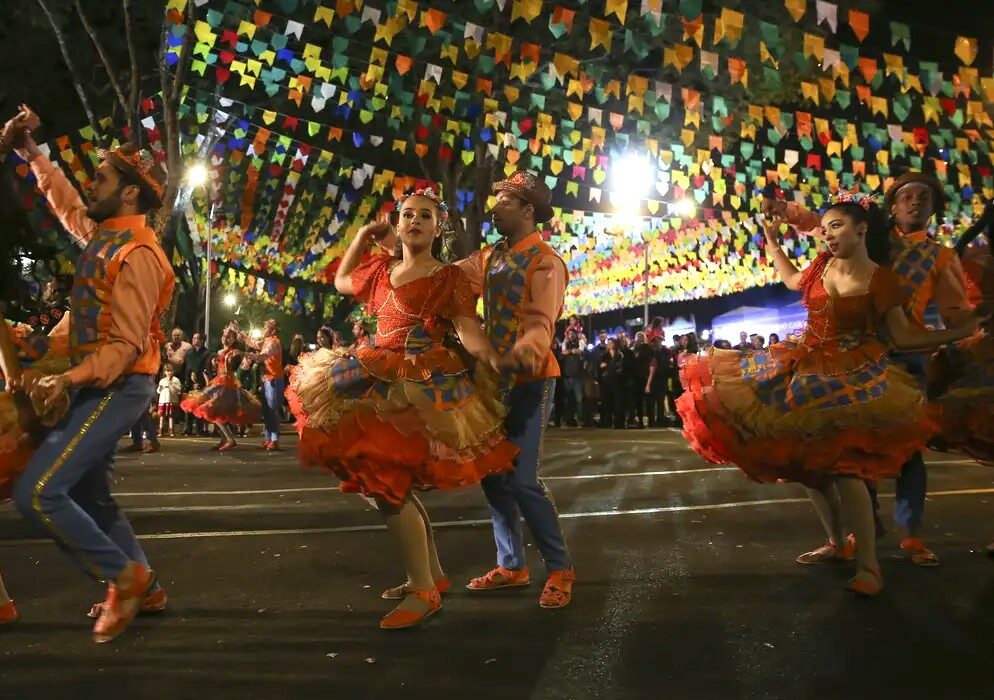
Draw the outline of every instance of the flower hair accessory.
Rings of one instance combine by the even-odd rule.
[[[842,191],[829,200],[829,207],[842,204],[855,204],[869,211],[870,206],[876,203],[875,196],[863,193],[847,191]]]
[[[397,209],[399,210],[407,199],[416,196],[424,197],[432,201],[436,206],[439,212],[439,217],[442,222],[447,221],[449,216],[448,206],[440,196],[433,186],[429,186],[406,191],[401,197],[396,200]]]

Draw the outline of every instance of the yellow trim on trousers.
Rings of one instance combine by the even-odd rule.
[[[62,452],[49,468],[35,484],[33,489],[32,508],[50,531],[68,548],[75,552],[80,559],[84,567],[99,581],[103,581],[103,572],[93,565],[82,552],[76,549],[69,538],[63,535],[42,507],[41,502],[41,494],[51,479],[64,465],[93,424],[100,416],[110,401],[114,392],[110,391],[101,401],[95,410],[84,422],[79,430],[68,443]]]

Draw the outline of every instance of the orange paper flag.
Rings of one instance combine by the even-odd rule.
[[[969,66],[975,61],[978,53],[978,42],[976,38],[958,36],[955,41],[954,50],[955,54],[963,64]]]
[[[857,38],[861,42],[865,39],[869,32],[869,27],[870,19],[868,14],[854,9],[850,9],[849,14],[849,24]]]
[[[799,22],[805,13],[806,11],[807,0],[785,0],[785,6],[791,16],[795,22]]]

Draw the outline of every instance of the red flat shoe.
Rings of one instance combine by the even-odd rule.
[[[404,584],[387,589],[381,594],[382,598],[388,600],[403,600],[404,597],[412,592],[409,581]],[[451,585],[450,579],[446,577],[435,582],[435,586],[440,595],[444,595],[450,589]]]
[[[855,554],[855,537],[850,533],[846,538],[844,545],[840,547],[830,542],[827,542],[814,550],[805,553],[798,556],[795,561],[800,564],[805,565],[809,565],[835,561],[845,561],[853,559]]]
[[[268,451],[270,448],[271,442],[267,440],[268,441],[265,441],[261,444],[259,449]]]
[[[572,588],[575,581],[575,571],[571,568],[567,570],[553,571],[549,573],[545,586],[540,597],[540,606],[547,609],[552,609],[566,607],[571,602]]]
[[[224,452],[236,446],[237,442],[233,440],[228,440],[221,444],[218,448],[218,452]]]
[[[131,562],[127,568],[118,579],[125,578],[125,584],[111,583],[108,588],[108,594],[93,630],[93,641],[99,644],[108,643],[122,634],[133,621],[154,582],[154,572],[149,568],[137,562]]]
[[[925,567],[935,567],[939,566],[939,560],[936,554],[925,546],[923,538],[906,538],[900,542],[900,549],[915,565]]]
[[[859,596],[866,597],[874,597],[879,594],[883,587],[883,583],[882,576],[879,570],[864,569],[860,569],[855,576],[848,583],[846,587],[849,591]]]
[[[18,618],[17,612],[12,601],[8,601],[8,602],[0,606],[0,625],[7,624],[15,622]]]
[[[267,448],[267,451],[280,451],[280,447],[278,442],[270,441]]]
[[[478,592],[526,586],[530,585],[530,576],[527,568],[513,570],[498,566],[483,576],[472,579],[466,588],[471,591]]]
[[[164,588],[160,587],[146,595],[138,611],[138,615],[158,614],[164,612],[167,606],[168,598]],[[93,605],[86,616],[92,619],[98,619],[102,613],[105,603],[100,602]]]
[[[382,619],[380,623],[380,628],[386,630],[394,630],[410,628],[420,624],[429,617],[442,609],[440,595],[436,587],[431,589],[411,591],[410,595],[416,597],[426,605],[427,609],[421,613],[406,609],[397,608]]]
[[[225,444],[226,441],[221,440],[223,441],[221,441],[211,448],[210,447],[211,451],[220,451],[221,447]]]

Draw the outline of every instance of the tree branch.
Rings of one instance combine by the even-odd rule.
[[[180,95],[181,90],[192,59],[192,51],[193,45],[195,22],[193,6],[187,8],[186,17],[187,30],[184,36],[184,41],[179,64],[173,77],[173,82],[171,92],[171,97],[174,102],[178,100]]]
[[[83,9],[79,0],[73,0],[76,11],[80,19],[82,26],[89,36],[94,46],[102,64],[108,76],[110,84],[118,99],[120,105],[130,120],[130,114],[128,110],[128,104],[126,101],[119,82],[111,65],[103,46]]]
[[[102,144],[103,140],[99,126],[84,90],[74,63],[69,53],[63,32],[56,22],[45,0],[36,0],[48,20],[61,51],[64,62],[69,70],[74,87],[83,107],[90,125],[95,133],[98,143]]]
[[[128,49],[131,73],[130,88],[126,111],[131,122],[132,130],[137,133],[138,129],[138,122],[137,118],[140,96],[140,68],[134,36],[134,28],[130,13],[131,0],[122,0],[126,38]]]

